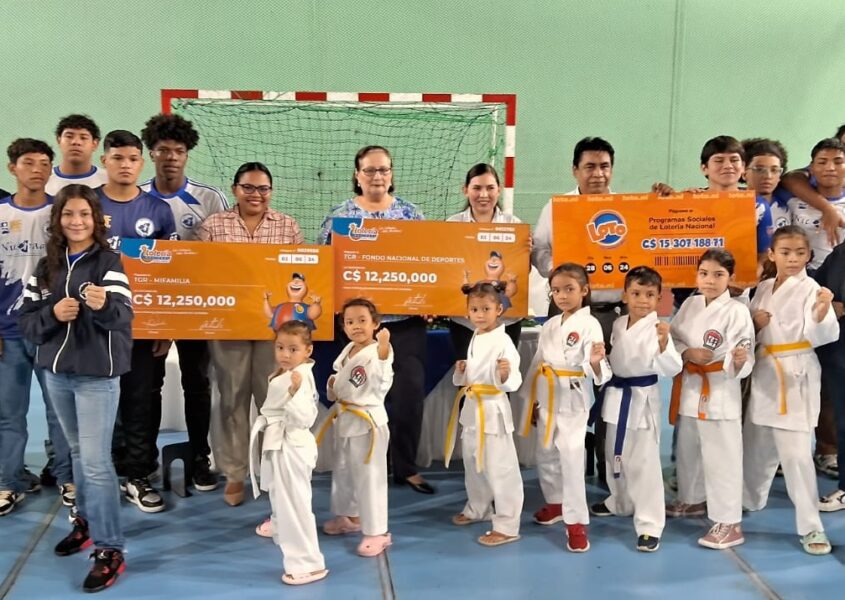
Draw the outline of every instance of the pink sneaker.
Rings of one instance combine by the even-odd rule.
[[[349,517],[343,516],[338,516],[324,523],[323,528],[323,532],[328,535],[341,535],[351,533],[356,533],[361,531],[361,525],[352,521]]]
[[[665,510],[666,516],[682,518],[685,517],[698,517],[706,515],[706,502],[691,504],[684,503],[677,500],[666,505]]]
[[[269,517],[260,524],[255,527],[255,533],[259,536],[267,538],[272,538],[273,534],[273,529],[271,520]]]
[[[698,542],[702,546],[718,550],[730,548],[744,543],[745,540],[741,528],[740,524],[715,523],[711,528],[707,534],[699,539]]]
[[[386,533],[386,534],[374,536],[364,536],[362,541],[357,548],[357,552],[360,556],[367,557],[373,557],[377,556],[386,550],[392,543],[392,537],[390,533]]]

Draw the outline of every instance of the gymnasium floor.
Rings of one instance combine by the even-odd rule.
[[[326,580],[300,588],[285,587],[278,579],[282,573],[280,553],[270,540],[254,536],[253,528],[270,512],[266,495],[233,509],[222,502],[222,490],[184,498],[166,492],[167,511],[149,516],[125,502],[121,512],[127,537],[127,570],[112,589],[102,593],[112,598],[202,597],[206,600],[242,597],[256,600],[264,598],[405,599],[454,597],[465,598],[669,598],[729,600],[759,598],[842,598],[845,587],[845,511],[822,516],[835,550],[831,555],[816,558],[802,552],[794,531],[794,515],[781,478],[776,480],[768,509],[745,517],[746,544],[722,553],[698,547],[695,540],[707,529],[704,519],[668,520],[660,551],[649,555],[634,550],[635,535],[630,517],[594,519],[590,529],[592,549],[583,555],[566,552],[562,525],[545,528],[532,523],[529,516],[542,501],[534,470],[524,470],[526,497],[521,541],[498,548],[484,548],[473,540],[486,530],[485,523],[462,528],[450,525],[450,516],[460,510],[465,499],[461,472],[438,469],[426,473],[439,490],[437,496],[421,496],[404,487],[390,487],[390,521],[395,545],[380,559],[365,559],[355,556],[356,538],[319,538],[331,573]],[[0,600],[82,597],[81,582],[90,564],[85,553],[61,559],[52,553],[53,546],[70,528],[54,487],[27,497],[17,510],[0,520],[3,543],[0,547]],[[28,464],[35,470],[43,466],[44,406],[36,386],[31,404]],[[314,479],[314,506],[319,524],[328,517],[329,474],[319,474]],[[158,438],[161,445],[184,439],[184,433],[165,433]],[[590,484],[587,491],[591,502],[604,498],[602,489]],[[836,483],[822,477],[819,482],[822,493],[831,491]],[[665,450],[671,435],[667,430],[663,438]]]

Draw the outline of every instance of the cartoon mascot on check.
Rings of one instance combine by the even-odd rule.
[[[499,293],[501,303],[505,311],[512,306],[511,299],[518,291],[517,280],[517,275],[511,272],[506,272],[503,260],[502,255],[499,251],[492,250],[484,266],[485,277],[475,283],[485,282],[493,284]],[[472,287],[470,270],[466,269],[464,272],[464,282],[461,290]]]
[[[312,304],[303,302],[308,295],[308,287],[305,280],[305,275],[295,272],[286,287],[288,301],[274,306],[270,303],[271,291],[264,292],[264,314],[270,319],[269,326],[276,333],[283,323],[289,321],[299,321],[304,323],[312,330],[316,329],[315,321],[322,315],[321,298],[318,296],[312,296]]]

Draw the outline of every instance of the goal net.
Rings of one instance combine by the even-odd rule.
[[[235,170],[244,162],[261,161],[269,167],[275,180],[271,207],[296,217],[309,243],[315,241],[320,224],[332,207],[353,196],[352,185],[355,153],[365,145],[380,145],[389,149],[393,158],[395,195],[418,205],[428,219],[440,220],[462,209],[465,203],[461,190],[467,170],[479,161],[493,164],[501,175],[506,210],[512,210],[514,96],[467,96],[437,95],[437,101],[429,101],[421,94],[418,100],[393,99],[391,94],[379,100],[359,101],[359,94],[345,94],[346,99],[315,99],[314,93],[287,94],[251,93],[205,93],[216,97],[179,97],[170,90],[166,99],[163,91],[163,108],[189,119],[200,134],[199,144],[191,153],[188,171],[194,179],[229,190]]]

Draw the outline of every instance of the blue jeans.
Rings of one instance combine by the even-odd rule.
[[[27,421],[33,370],[39,382],[44,400],[48,431],[55,453],[55,461],[52,471],[60,484],[69,483],[71,479],[71,469],[70,450],[57,418],[44,381],[44,370],[35,367],[35,346],[21,339],[3,339],[3,353],[0,357],[0,490],[23,491],[30,485],[24,478],[24,455],[28,437]]]
[[[111,548],[122,550],[125,544],[119,516],[120,496],[117,476],[111,458],[111,444],[119,397],[119,378],[96,377],[46,373],[46,382],[60,422],[70,446],[74,479],[76,486],[76,500],[80,515],[88,521],[90,534],[97,548]]]

